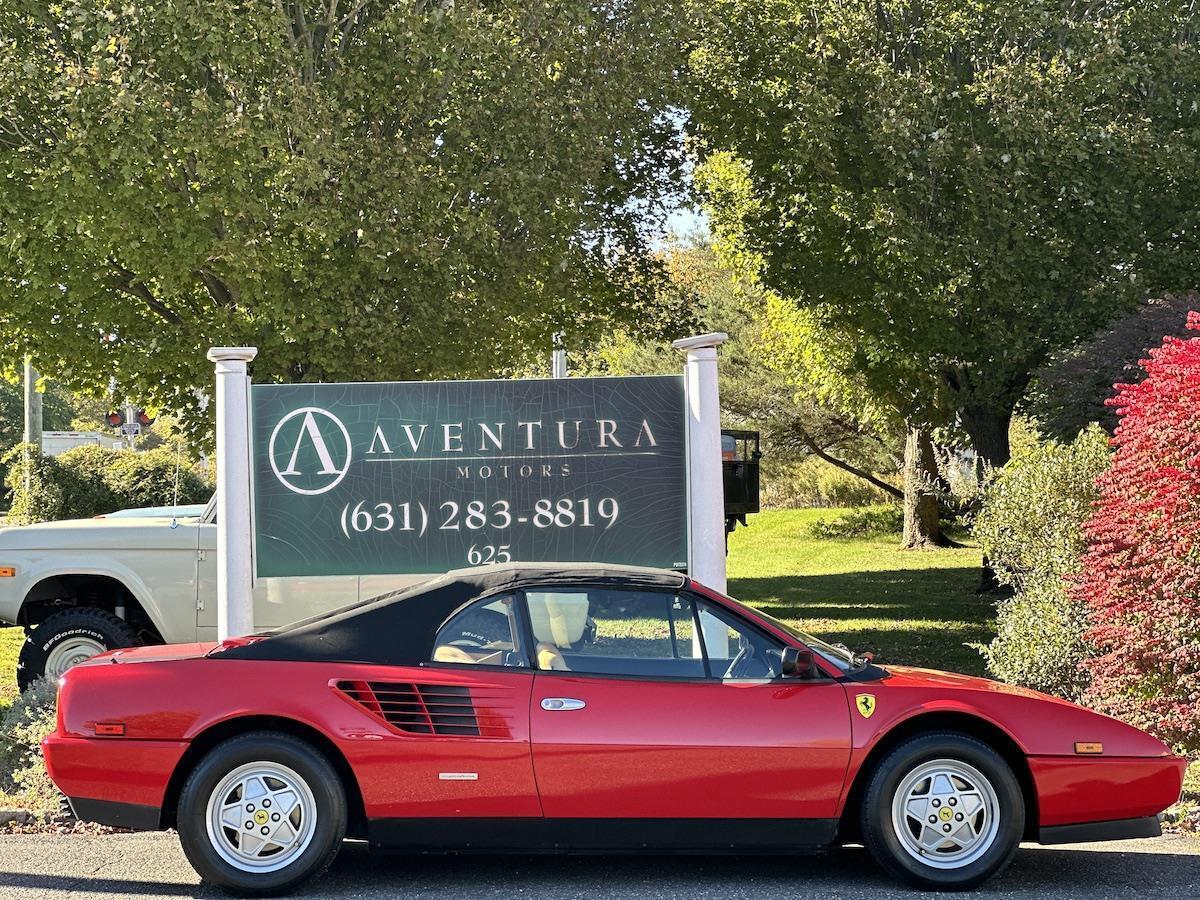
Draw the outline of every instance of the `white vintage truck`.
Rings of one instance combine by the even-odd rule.
[[[0,626],[22,626],[27,636],[18,661],[17,681],[22,689],[42,675],[58,676],[76,663],[105,650],[150,643],[181,643],[217,639],[215,500],[199,515],[118,517],[65,521],[0,529]],[[261,579],[254,588],[255,628],[270,628],[413,582],[417,576],[366,576]]]

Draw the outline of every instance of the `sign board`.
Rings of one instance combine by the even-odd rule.
[[[438,382],[252,385],[251,445],[255,563],[259,577],[348,574],[435,573],[465,566],[510,561],[599,561],[684,569],[687,564],[686,409],[682,376]]]

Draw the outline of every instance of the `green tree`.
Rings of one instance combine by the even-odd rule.
[[[119,3],[106,0],[13,0],[0,6],[0,337],[12,353],[32,352],[39,368],[77,389],[102,391],[115,376],[121,394],[198,419],[194,387],[212,382],[204,352],[211,343],[258,345],[257,381],[423,377],[491,373],[569,321],[575,330],[596,330],[612,319],[651,329],[658,272],[646,244],[678,175],[680,135],[667,117],[678,43],[672,10],[649,0],[532,2],[465,0],[310,0]]]
[[[23,386],[0,378],[0,456],[22,440],[24,428],[24,399]],[[43,428],[47,430],[71,430],[75,409],[75,399],[55,383],[43,381],[41,388],[43,393],[42,402]]]
[[[772,294],[768,299],[768,327],[763,336],[766,349],[773,354],[775,368],[790,373],[793,383],[806,385],[806,393],[828,408],[838,410],[861,428],[898,436],[897,442],[903,442],[903,547],[910,549],[932,548],[950,543],[941,532],[939,496],[943,491],[929,419],[937,408],[938,385],[903,366],[903,361],[893,357],[878,358],[870,355],[871,340],[865,335],[845,331],[822,316],[822,310],[802,307]],[[914,385],[925,389],[924,395],[914,392]]]
[[[828,339],[848,347],[835,361],[857,383],[890,385],[890,402],[917,426],[961,424],[982,460],[997,468],[1009,460],[1009,422],[1032,377],[1054,349],[1072,346],[1152,291],[1193,286],[1198,272],[1200,55],[1191,7],[1166,0],[1082,4],[1029,0],[995,3],[943,0],[828,3],[824,0],[693,0],[691,7],[704,22],[689,56],[694,93],[691,123],[700,160],[697,175],[721,249],[778,294],[811,313]]]
[[[810,385],[781,363],[782,357],[774,350],[774,324],[768,318],[769,299],[764,292],[725,267],[705,238],[684,238],[662,253],[669,284],[659,305],[677,321],[689,318],[695,331],[724,331],[730,338],[720,349],[721,406],[725,424],[760,430],[770,471],[778,472],[783,464],[815,456],[897,498],[900,491],[876,473],[895,469],[896,435],[867,417],[858,418],[822,400]],[[680,372],[683,356],[664,342],[640,340],[624,330],[608,334],[573,364],[576,372],[623,375]]]
[[[1190,292],[1147,299],[1132,312],[1113,321],[1079,345],[1054,354],[1049,363],[1039,371],[1023,406],[1049,435],[1068,441],[1091,423],[1099,423],[1111,434],[1118,424],[1115,409],[1107,402],[1114,396],[1116,384],[1140,381],[1144,374],[1140,364],[1166,336],[1191,337],[1187,326],[1189,310],[1200,310],[1200,293]]]

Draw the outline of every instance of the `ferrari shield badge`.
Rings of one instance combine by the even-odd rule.
[[[870,718],[874,713],[876,706],[876,699],[874,695],[870,694],[859,694],[856,698],[856,706],[861,715],[865,718]]]

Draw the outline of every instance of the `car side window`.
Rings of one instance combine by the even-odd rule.
[[[783,644],[758,631],[717,605],[701,600],[696,602],[698,617],[712,676],[725,679],[765,679],[781,677]]]
[[[695,615],[691,599],[669,593],[587,587],[528,591],[525,595],[535,643],[534,656],[540,670],[671,678],[704,678],[706,673],[702,651],[695,637]]]
[[[456,613],[442,625],[436,635],[431,660],[437,662],[496,666],[529,667],[528,656],[521,650],[520,629],[516,616],[516,602],[512,596],[486,598],[475,602]]]

